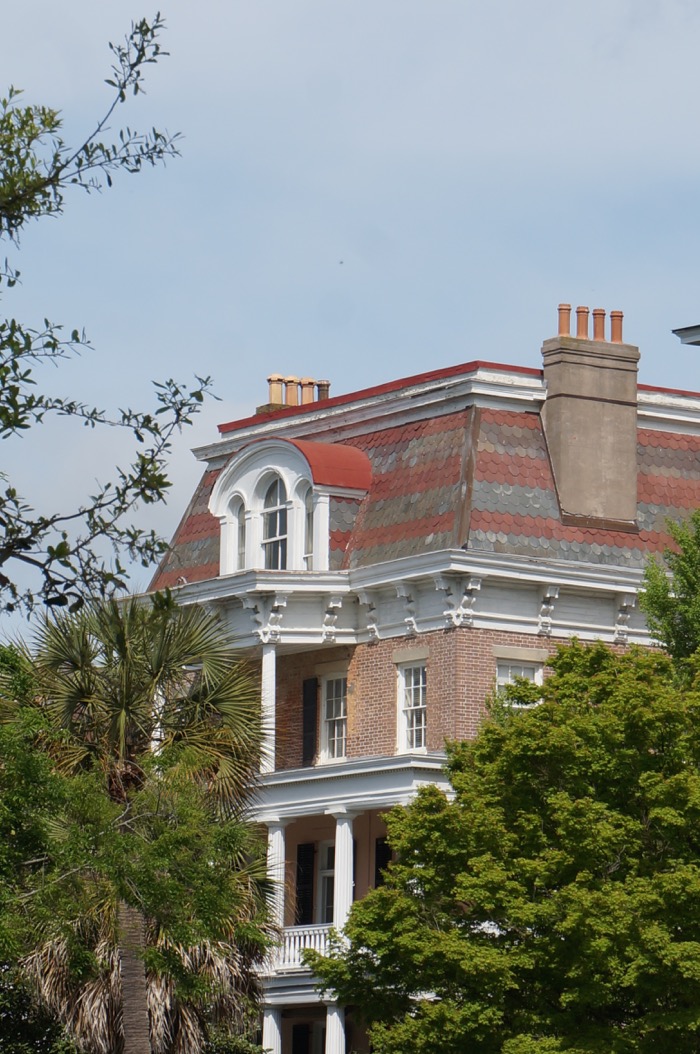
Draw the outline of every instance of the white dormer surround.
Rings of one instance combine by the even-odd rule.
[[[331,497],[359,500],[365,496],[371,484],[371,466],[367,453],[350,445],[278,438],[249,443],[224,465],[212,491],[208,509],[219,521],[221,530],[220,557],[220,575],[228,575],[250,569],[282,572],[329,571]]]
[[[250,445],[231,459],[214,486],[209,504],[210,511],[219,520],[221,527],[220,574],[227,575],[246,568],[284,570],[327,570],[329,559],[329,518],[330,496],[328,490],[314,485],[311,466],[301,451],[292,443],[276,440],[267,440]],[[272,528],[279,532],[274,536],[283,540],[283,549],[278,546],[271,565],[270,544]],[[270,504],[272,491],[276,483],[280,501],[273,514],[265,510]]]

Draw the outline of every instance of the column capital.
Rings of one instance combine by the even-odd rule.
[[[256,821],[268,827],[274,826],[280,828],[285,828],[293,820],[289,817],[283,817],[273,814],[262,814],[256,818]]]
[[[337,820],[346,820],[351,821],[361,814],[362,810],[360,809],[353,810],[349,809],[344,806],[334,806],[325,810],[324,815],[332,817]]]

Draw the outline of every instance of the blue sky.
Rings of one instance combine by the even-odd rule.
[[[219,398],[177,450],[172,501],[151,520],[165,534],[173,530],[199,473],[188,446],[213,438],[217,421],[245,415],[264,399],[270,371],[329,378],[335,394],[475,357],[539,367],[541,341],[554,334],[558,301],[625,311],[625,339],[640,346],[642,382],[700,390],[700,353],[680,346],[671,329],[700,322],[698,256],[700,245],[700,66],[700,7],[695,0],[276,0],[163,0],[170,56],[148,73],[147,96],[122,107],[114,122],[183,132],[182,156],[164,169],[119,179],[111,192],[71,198],[63,217],[30,228],[12,259],[23,272],[23,287],[4,300],[3,310],[28,322],[45,317],[86,328],[98,350],[48,378],[53,390],[107,405],[148,405],[150,380],[212,373]],[[64,112],[66,136],[76,141],[108,105],[108,41],[122,38],[132,19],[154,13],[132,1],[28,0],[2,11],[1,80]],[[115,433],[91,434],[62,424],[5,448],[6,462],[22,474],[29,501],[51,508],[83,495],[114,460]]]

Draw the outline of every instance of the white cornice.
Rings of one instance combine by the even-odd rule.
[[[393,805],[406,803],[413,797],[418,786],[429,783],[449,788],[449,783],[444,769],[446,757],[441,751],[430,754],[364,757],[339,763],[289,770],[279,770],[261,778],[256,788],[256,798],[251,815],[257,821],[268,824],[301,817],[319,815],[336,806],[359,811],[388,808]]]
[[[247,570],[177,587],[172,590],[178,602],[185,605],[226,601],[240,601],[251,596],[273,595],[278,594],[301,596],[323,596],[334,593],[348,594],[351,588],[347,572],[280,571],[270,570]]]
[[[237,599],[253,594],[278,593],[312,596],[334,592],[360,594],[372,589],[393,588],[398,581],[412,581],[437,575],[460,576],[474,575],[493,579],[537,583],[545,581],[572,588],[604,592],[637,591],[641,586],[643,572],[640,568],[526,557],[458,549],[445,549],[383,562],[348,571],[327,572],[250,570],[173,588],[179,603],[188,604]]]
[[[313,433],[317,435],[340,431],[347,435],[366,431],[366,424],[384,419],[396,424],[446,414],[469,405],[497,406],[503,409],[533,409],[541,404],[545,396],[545,385],[539,376],[480,367],[468,374],[415,384],[402,389],[372,395],[335,406],[320,404],[314,410],[287,417],[272,419],[261,416],[260,420],[225,434],[216,442],[195,448],[193,452],[200,461],[216,461],[229,455],[254,439],[291,437]]]
[[[638,394],[638,422],[641,427],[680,432],[687,434],[700,434],[700,396],[692,393],[676,393],[652,390],[640,390]]]
[[[216,464],[254,439],[295,437],[301,434],[332,435],[335,439],[366,433],[368,421],[398,425],[429,416],[441,416],[472,405],[519,411],[539,409],[546,397],[546,385],[542,377],[520,372],[479,367],[472,372],[459,376],[427,381],[396,390],[371,395],[334,406],[319,404],[313,410],[279,418],[262,417],[228,433],[224,433],[217,441],[192,449],[198,459]],[[638,421],[640,426],[700,434],[700,394],[640,389],[638,393]]]
[[[207,603],[221,611],[239,648],[255,647],[261,643],[274,643],[283,651],[331,645],[354,645],[376,639],[403,639],[450,627],[493,629],[514,633],[562,636],[574,634],[586,639],[650,641],[644,622],[638,614],[631,618],[643,577],[642,569],[449,549],[339,572],[313,572],[247,571],[181,587],[175,591],[179,603]],[[569,603],[586,605],[571,620]]]
[[[458,576],[479,576],[483,578],[538,583],[545,581],[572,588],[618,593],[621,589],[635,591],[640,587],[643,572],[638,569],[570,561],[559,561],[546,558],[532,558],[459,549],[445,549],[421,555],[401,558],[350,571],[350,582],[353,593],[391,586],[399,580],[404,581],[430,577],[439,574]]]

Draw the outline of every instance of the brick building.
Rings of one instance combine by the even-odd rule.
[[[181,603],[207,603],[221,612],[244,653],[260,663],[266,746],[256,812],[269,829],[269,866],[277,881],[274,908],[285,936],[266,973],[263,1045],[277,1054],[338,1054],[364,1046],[351,1009],[321,1000],[300,960],[304,947],[324,948],[330,924],[342,928],[352,901],[380,880],[388,854],[381,814],[427,782],[443,783],[444,740],[473,736],[489,693],[518,674],[540,680],[549,651],[572,635],[616,643],[649,641],[636,601],[645,560],[667,544],[666,522],[700,505],[700,395],[637,385],[638,349],[623,342],[621,313],[611,312],[610,340],[605,338],[605,312],[595,311],[590,339],[587,308],[577,308],[576,336],[570,334],[570,308],[561,305],[558,336],[543,343],[543,371],[474,361],[329,399],[327,383],[272,376],[268,403],[252,417],[220,426],[218,440],[196,451],[205,471],[152,586],[174,588]]]

